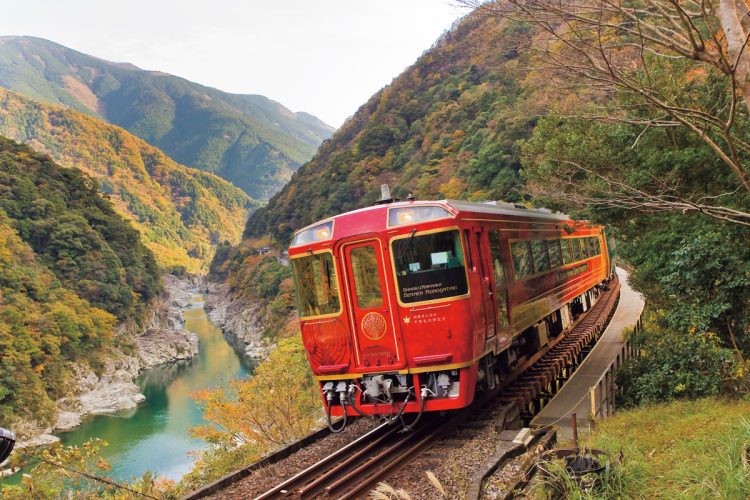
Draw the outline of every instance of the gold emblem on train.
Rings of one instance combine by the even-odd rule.
[[[367,338],[373,341],[380,340],[385,335],[386,329],[386,321],[383,315],[375,312],[369,312],[361,319],[361,330]]]

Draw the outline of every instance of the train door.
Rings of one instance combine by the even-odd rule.
[[[487,246],[486,242],[487,238],[483,227],[475,227],[473,231],[475,238],[477,261],[477,265],[480,275],[483,307],[485,316],[486,332],[486,338],[491,338],[495,336],[496,332],[496,319],[495,302],[493,298],[494,293],[490,277],[491,267],[489,256],[486,250]]]
[[[346,244],[341,247],[342,260],[345,264],[347,293],[352,324],[356,359],[359,369],[399,369],[405,367],[405,355],[403,347],[398,337],[397,327],[393,319],[394,306],[391,302],[391,294],[385,272],[386,268],[382,242],[378,238]]]

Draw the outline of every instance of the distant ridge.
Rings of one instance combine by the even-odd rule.
[[[109,196],[115,209],[135,225],[147,247],[152,250],[159,264],[165,268],[183,267],[194,272],[204,270],[216,244],[225,241],[238,241],[248,209],[256,205],[244,192],[215,175],[178,164],[161,151],[123,129],[70,109],[36,102],[0,87],[0,135],[25,143],[37,151],[47,154],[63,167],[77,167],[98,181],[100,189]]]
[[[302,163],[310,159],[321,142],[332,135],[334,129],[309,113],[291,111],[279,103],[260,95],[231,94],[158,71],[146,71],[128,62],[112,62],[82,53],[44,39],[26,36],[0,36],[0,85],[38,101],[62,105],[122,127],[160,149],[180,163],[214,173],[238,186],[255,199],[266,200],[283,186]]]

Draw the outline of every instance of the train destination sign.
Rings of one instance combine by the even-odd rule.
[[[405,303],[409,303],[440,299],[463,295],[467,293],[467,286],[464,266],[460,267],[437,269],[411,273],[398,276],[398,282],[401,300]]]

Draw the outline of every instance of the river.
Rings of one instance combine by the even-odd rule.
[[[93,437],[101,438],[110,444],[103,449],[102,455],[112,466],[111,478],[123,480],[139,476],[149,470],[168,479],[178,480],[191,469],[195,459],[190,453],[205,448],[206,442],[190,436],[190,428],[206,423],[199,408],[190,396],[193,391],[221,386],[227,387],[230,379],[246,377],[253,370],[225,340],[220,329],[210,322],[203,308],[204,302],[199,297],[184,314],[186,328],[199,336],[199,353],[194,359],[161,366],[143,372],[137,382],[147,400],[132,411],[87,419],[77,428],[59,436],[65,445],[80,444]]]

